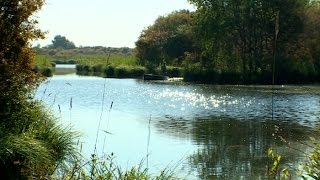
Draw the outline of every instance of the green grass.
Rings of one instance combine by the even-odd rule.
[[[73,57],[79,64],[83,65],[87,65],[91,66],[96,65],[103,65],[122,66],[130,66],[130,67],[134,66],[138,66],[137,61],[135,57],[130,55],[127,56],[123,55],[81,55],[82,56],[77,56]]]
[[[6,179],[44,179],[49,177],[66,162],[77,156],[76,143],[77,134],[68,128],[62,127],[56,120],[52,113],[46,109],[39,103],[35,101],[31,102],[27,101],[21,105],[17,111],[13,111],[4,118],[8,121],[0,123],[0,133],[1,137],[0,142],[0,177]]]
[[[44,67],[52,67],[52,58],[46,55],[36,55],[35,58],[35,63],[37,66]]]
[[[107,156],[99,157],[94,153],[89,161],[81,161],[81,160],[74,162],[73,168],[66,169],[66,171],[62,172],[56,177],[53,179],[84,180],[92,180],[90,179],[98,180],[129,180],[176,180],[181,179],[174,176],[174,172],[168,168],[161,171],[156,174],[150,174],[147,168],[142,168],[143,164],[142,162],[136,166],[134,166],[128,169],[123,169],[114,162],[114,158],[115,158],[113,154]]]
[[[35,64],[34,71],[39,73],[43,75],[43,76],[50,77],[53,75],[53,68],[55,65],[55,63],[53,63],[51,58],[49,56],[45,55],[36,55],[35,58]]]
[[[46,70],[50,75],[50,70],[48,70],[48,67],[52,68],[51,67],[52,62],[56,62],[58,64],[77,64],[77,74],[82,75],[92,75],[105,77],[118,78],[133,78],[142,77],[143,74],[148,73],[161,74],[160,68],[155,69],[154,72],[150,72],[144,67],[138,64],[137,58],[132,55],[121,55],[117,54],[107,55],[96,54],[94,55],[71,55],[62,59],[57,60],[53,60],[50,56],[44,55],[36,55],[36,61],[37,67],[42,74],[46,74]],[[167,66],[166,70],[166,74],[170,77],[181,77],[183,74],[183,68],[175,67],[171,66]]]

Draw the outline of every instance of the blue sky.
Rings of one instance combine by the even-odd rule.
[[[50,44],[55,35],[59,34],[65,36],[72,41],[78,46],[96,46],[119,47],[134,47],[134,43],[138,38],[142,30],[150,25],[152,25],[156,18],[162,15],[165,15],[175,10],[185,9],[194,10],[193,6],[186,1],[188,0],[137,0],[133,1],[127,0],[46,0],[46,4],[41,11],[36,14],[38,18],[40,28],[44,31],[48,31],[48,33],[45,40],[38,41],[34,43],[43,46]]]

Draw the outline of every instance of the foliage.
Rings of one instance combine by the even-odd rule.
[[[320,72],[319,54],[320,50],[319,44],[319,14],[320,10],[318,1],[300,0],[269,1],[265,0],[247,0],[243,1],[227,0],[220,1],[216,0],[209,1],[203,0],[189,0],[196,8],[196,12],[189,12],[184,10],[174,12],[166,16],[159,17],[154,24],[143,30],[136,44],[135,52],[139,63],[150,70],[168,65],[185,66],[195,64],[197,74],[192,71],[185,71],[186,80],[192,80],[213,83],[271,84],[274,77],[277,84],[294,83],[310,83],[319,82]]]
[[[37,21],[29,18],[32,14],[34,12],[40,9],[43,4],[43,0],[34,0],[28,1],[14,0],[12,1],[6,0],[0,2],[0,8],[1,10],[0,17],[0,88],[1,93],[0,100],[0,119],[5,119],[6,114],[12,110],[17,108],[20,101],[25,98],[32,88],[37,86],[40,81],[37,77],[36,73],[32,71],[33,67],[33,60],[34,54],[29,47],[30,45],[29,41],[43,36],[42,32],[36,28]]]
[[[38,103],[31,99],[33,92],[37,86],[42,80],[41,76],[35,72],[34,68],[35,64],[34,59],[34,53],[30,47],[30,41],[43,37],[43,33],[36,27],[37,22],[32,15],[40,9],[45,2],[42,0],[3,0],[0,4],[0,92],[0,179],[46,179],[67,159],[75,154],[73,150],[73,139],[76,135],[68,129],[63,128],[56,123],[55,118]]]
[[[271,158],[272,162],[273,163],[271,168],[268,167],[268,179],[270,180],[277,179],[281,180],[282,179],[289,179],[290,175],[288,170],[285,168],[281,170],[280,167],[280,163],[282,158],[280,154],[274,153],[274,150],[270,148],[268,150],[268,156]]]
[[[193,52],[193,38],[191,29],[192,19],[192,13],[183,9],[182,11],[176,11],[166,16],[161,16],[155,21],[153,25],[148,27],[147,29],[143,30],[136,44],[135,52],[140,64],[143,65],[149,69],[154,69],[161,64],[173,65],[174,64],[180,64],[184,56],[185,52]]]
[[[79,64],[84,65],[95,65],[100,64],[104,65],[123,66],[137,66],[137,62],[135,57],[133,56],[127,55],[78,55],[73,57],[73,59],[77,61]]]
[[[289,1],[268,1],[264,0],[244,1],[214,1],[192,0],[190,1],[197,7],[195,31],[198,39],[200,39],[203,66],[206,66],[223,71],[236,71],[240,69],[243,77],[244,82],[255,83],[255,76],[272,71],[272,66],[274,53],[277,53],[276,61],[282,61],[285,55],[283,52],[291,45],[295,44],[295,40],[302,31],[302,22],[301,17],[303,12],[309,1],[305,0]],[[282,69],[278,69],[279,74],[280,78]],[[275,33],[279,31],[279,34]]]
[[[0,143],[0,173],[2,178],[9,179],[40,178],[50,177],[54,172],[58,168],[66,161],[64,160],[73,159],[76,155],[75,142],[73,141],[77,135],[68,128],[64,128],[56,123],[56,119],[52,116],[50,111],[46,110],[39,102],[25,102],[17,112],[11,112],[10,116],[0,123],[0,132],[1,136]]]
[[[75,44],[71,41],[66,38],[65,36],[57,35],[54,38],[53,42],[52,40],[52,45],[49,45],[48,48],[52,48],[59,49],[57,48],[68,49],[72,49],[76,48]]]
[[[320,141],[315,138],[311,137],[310,139],[312,144],[311,145],[307,144],[303,144],[303,145],[308,147],[308,152],[303,152],[306,156],[301,165],[301,168],[296,168],[294,169],[297,175],[303,179],[313,179],[315,180],[320,179]],[[291,179],[290,172],[289,174],[288,168],[283,168],[281,171],[280,167],[281,159],[282,159],[280,154],[274,153],[274,150],[270,148],[268,151],[268,155],[271,159],[273,164],[272,164],[271,168],[268,168],[268,179]],[[298,149],[293,149],[296,150]]]
[[[54,60],[69,60],[76,56],[101,56],[116,55],[129,56],[133,54],[132,49],[127,47],[116,48],[112,47],[95,46],[89,47],[91,46],[84,47],[80,46],[73,49],[64,49],[58,48],[60,49],[53,49],[49,46],[41,48],[35,47],[34,48],[39,55],[45,55],[50,57]]]
[[[77,74],[82,75],[92,75],[105,77],[112,78],[135,78],[140,77],[147,72],[145,68],[140,66],[122,66],[104,65],[100,64],[94,65],[82,65],[80,64],[76,66]]]
[[[53,63],[50,57],[43,55],[36,55],[35,58],[35,64],[36,64],[33,70],[35,71],[33,72],[39,73],[46,77],[51,77],[53,74],[53,67],[55,67],[55,63]]]
[[[148,169],[143,169],[142,163],[135,167],[126,170],[122,170],[114,161],[115,156],[113,154],[99,158],[96,154],[92,154],[91,158],[88,162],[77,161],[72,169],[70,169],[61,173],[59,179],[74,180],[82,179],[85,180],[93,179],[98,180],[111,180],[115,179],[120,180],[152,180],[150,179],[157,180],[170,180],[179,179],[173,176],[173,172],[167,169],[161,171],[159,175],[153,176],[148,173]]]
[[[311,179],[309,178],[316,179],[314,180],[320,179],[320,142],[314,138],[310,138],[313,143],[312,149],[310,153],[307,156],[307,162],[303,164],[303,169],[302,178],[305,179]]]

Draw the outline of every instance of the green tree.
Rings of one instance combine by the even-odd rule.
[[[313,66],[314,70],[317,75],[316,79],[320,79],[320,17],[320,2],[318,1],[313,1],[307,9],[304,14],[303,19],[304,27],[302,35],[300,37],[300,42],[303,42],[305,48],[307,48],[308,52],[312,58],[312,59],[306,63],[309,63],[309,67]]]
[[[52,40],[52,47],[55,48],[69,49],[73,49],[76,48],[75,44],[71,41],[66,38],[65,36],[57,35],[54,38],[53,42]]]
[[[31,47],[30,41],[43,37],[43,33],[37,28],[37,21],[32,19],[32,15],[40,9],[45,2],[42,0],[2,0],[0,3],[0,100],[0,179],[22,179],[33,178],[37,179],[49,177],[55,170],[71,153],[73,148],[72,144],[74,135],[69,131],[58,126],[53,117],[37,102],[31,99],[33,92],[42,79],[40,76],[33,71],[34,63],[34,53]]]
[[[194,48],[193,38],[192,23],[192,13],[185,10],[176,11],[166,16],[161,16],[155,21],[153,25],[149,26],[147,29],[143,30],[136,44],[136,56],[139,60],[140,64],[144,65],[152,69],[162,64],[173,65],[171,64],[179,65],[184,57],[186,52],[192,52]]]
[[[303,24],[301,19],[303,12],[309,1],[307,0],[286,0],[282,1],[250,0],[241,1],[231,0],[225,0],[221,1],[215,0],[210,1],[202,0],[190,0],[197,8],[195,20],[195,32],[200,42],[202,55],[202,65],[220,71],[237,71],[241,73],[243,82],[252,83],[258,81],[257,76],[264,76],[261,74],[271,74],[273,61],[273,53],[277,51],[277,62],[282,61],[285,55],[283,53],[289,45],[296,44],[296,41],[302,31]],[[276,39],[275,35],[275,29],[280,30]],[[271,77],[266,78],[271,80]]]

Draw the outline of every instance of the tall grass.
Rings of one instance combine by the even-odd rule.
[[[5,119],[9,122],[0,122],[0,133],[1,137],[0,142],[0,177],[4,179],[42,179],[49,178],[58,169],[64,166],[65,163],[75,158],[78,154],[76,148],[75,138],[77,137],[77,133],[73,132],[67,127],[63,127],[57,123],[56,119],[39,102],[25,102],[20,108],[20,110],[15,112],[11,112],[10,116]]]
[[[80,161],[76,163],[73,169],[70,169],[63,174],[63,176],[55,177],[60,179],[77,180],[136,180],[176,180],[181,178],[175,177],[173,171],[168,168],[161,171],[157,174],[154,175],[149,173],[147,168],[143,168],[143,161],[136,166],[132,167],[128,169],[123,169],[115,163],[115,158],[114,154],[99,157],[95,154],[93,154],[90,159],[91,160],[85,161]]]
[[[50,56],[44,55],[36,55],[35,58],[35,64],[42,67],[51,67],[52,65],[52,58]]]
[[[94,65],[103,65],[122,66],[138,66],[137,61],[135,57],[131,55],[118,55],[115,54],[111,55],[76,55],[71,58],[78,62],[78,64],[85,65],[93,66]]]
[[[50,77],[53,75],[53,68],[55,65],[55,63],[53,63],[51,58],[49,56],[45,55],[36,55],[35,58],[35,62],[34,71],[39,73],[43,75],[43,76]]]

